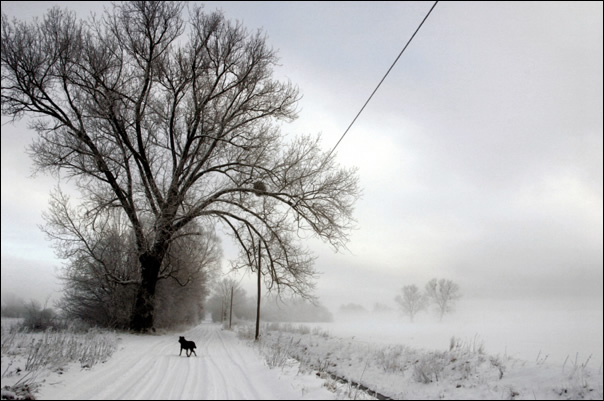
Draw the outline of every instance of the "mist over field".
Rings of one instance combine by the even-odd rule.
[[[512,356],[525,360],[546,359],[552,363],[562,365],[568,356],[570,361],[578,358],[582,363],[590,357],[592,366],[599,367],[602,363],[603,350],[602,304],[594,301],[560,300],[547,301],[539,300],[464,300],[457,302],[456,311],[447,315],[440,323],[435,313],[420,313],[411,324],[408,317],[395,310],[374,312],[346,313],[336,313],[334,322],[319,325],[334,334],[349,337],[353,336],[369,343],[399,344],[428,349],[447,349],[452,337],[483,345],[486,353]]]

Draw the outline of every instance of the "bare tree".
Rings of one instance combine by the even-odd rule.
[[[207,230],[199,226],[194,222],[183,229],[170,245],[160,273],[157,292],[157,311],[155,320],[156,326],[161,327],[173,326],[175,324],[198,324],[205,316],[206,309],[205,305],[206,299],[210,292],[210,283],[214,281],[221,269],[222,251],[219,239],[210,226]]]
[[[427,283],[425,288],[427,297],[436,305],[441,321],[444,315],[444,314],[452,310],[454,302],[461,297],[459,290],[459,286],[450,280],[442,279],[438,280],[434,278]]]
[[[261,240],[266,283],[302,294],[313,288],[312,256],[295,239],[300,230],[307,230],[337,248],[345,244],[352,221],[353,205],[359,194],[357,171],[337,168],[334,158],[321,151],[318,138],[308,136],[286,141],[274,123],[294,120],[299,93],[291,83],[272,79],[272,69],[279,60],[260,32],[248,33],[240,24],[227,21],[221,13],[204,14],[199,6],[189,8],[188,38],[184,38],[183,2],[133,1],[117,4],[101,18],[78,21],[73,13],[54,8],[41,19],[28,24],[2,15],[1,65],[2,69],[2,114],[13,118],[32,117],[31,126],[39,135],[29,151],[40,170],[55,171],[72,179],[81,193],[88,216],[95,216],[114,208],[122,208],[131,226],[140,270],[130,325],[136,331],[145,331],[153,326],[155,292],[163,261],[174,237],[193,220],[201,220],[202,226],[222,223],[241,247],[243,259],[253,266],[253,244]]]
[[[414,316],[419,312],[427,307],[427,303],[428,301],[426,295],[422,294],[418,287],[415,285],[408,285],[401,288],[402,295],[396,295],[395,300],[399,305],[403,312],[409,316],[411,322],[415,321],[414,320]]]
[[[238,281],[230,278],[225,278],[218,282],[214,287],[212,296],[208,302],[210,311],[211,311],[213,320],[224,322],[225,319],[229,319],[229,326],[234,311],[236,317],[240,318],[247,317],[252,308],[253,302],[248,298],[246,293]]]
[[[47,223],[42,228],[53,241],[57,256],[66,260],[61,277],[64,283],[64,294],[58,305],[70,318],[78,318],[97,325],[108,327],[128,328],[136,293],[136,286],[140,283],[139,268],[133,232],[121,209],[88,217],[82,210],[70,209],[67,197],[58,191],[51,197],[50,210],[43,216]],[[209,282],[220,268],[222,252],[219,240],[213,232],[207,232],[192,222],[177,235],[170,244],[158,277],[156,316],[156,326],[165,327],[181,324],[199,323],[203,316],[203,303],[208,292]]]

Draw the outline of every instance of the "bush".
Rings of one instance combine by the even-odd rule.
[[[43,308],[36,302],[32,301],[27,307],[24,320],[22,324],[23,327],[32,331],[45,331],[50,328],[57,329],[59,325],[56,314],[51,308]]]
[[[413,378],[418,382],[426,384],[436,381],[438,382],[447,363],[444,353],[432,352],[420,358],[414,366],[413,373]]]

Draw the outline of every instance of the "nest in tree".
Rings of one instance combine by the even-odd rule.
[[[265,184],[261,180],[257,181],[253,184],[253,189],[258,192],[262,193],[266,192],[267,189]]]

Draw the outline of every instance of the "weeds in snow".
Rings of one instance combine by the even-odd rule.
[[[465,340],[465,341],[455,336],[451,337],[450,341],[449,352],[458,352],[476,354],[485,354],[484,342],[479,339],[478,335],[475,335],[471,341]]]
[[[116,341],[114,333],[104,333],[93,329],[84,334],[77,334],[67,331],[48,331],[44,333],[31,333],[25,330],[10,334],[5,342],[3,333],[2,348],[2,354],[21,355],[25,357],[24,371],[35,371],[42,368],[56,368],[75,361],[80,362],[81,368],[89,368],[98,363],[103,362],[112,354],[116,347]]]
[[[564,399],[602,399],[601,369],[587,367],[593,358],[587,357],[582,363],[577,356],[566,360],[557,378],[546,354],[539,353],[535,362],[531,363],[509,357],[505,354],[495,356],[486,354],[484,344],[477,335],[468,339],[451,337],[448,348],[440,351],[431,351],[416,349],[403,345],[375,346],[362,341],[333,337],[318,329],[308,330],[295,325],[273,323],[266,327],[261,341],[269,366],[287,366],[290,357],[298,360],[305,369],[312,369],[325,381],[324,386],[333,392],[338,399],[352,399],[365,398],[376,390],[388,397],[453,398],[457,396],[466,396],[476,389],[481,394],[492,394],[503,399],[515,399],[536,398],[549,395]],[[552,375],[550,382],[532,382],[526,377],[537,373],[545,377]],[[376,389],[366,389],[348,378],[360,377]]]
[[[79,362],[81,368],[89,368],[108,359],[111,354],[116,350],[117,342],[115,334],[96,330],[90,330],[86,333],[79,334],[68,330],[55,331],[49,330],[42,333],[35,333],[23,328],[12,327],[8,329],[2,328],[2,347],[3,367],[2,378],[18,379],[12,383],[12,391],[23,397],[32,392],[37,386],[37,382],[40,371],[47,370],[61,372],[65,365],[72,362]]]
[[[537,356],[536,361],[537,365],[543,365],[547,360],[549,356],[550,355],[546,354],[542,356],[541,351],[542,350],[540,350]]]
[[[499,373],[499,381],[503,378],[506,367],[501,360],[499,356],[495,357],[490,357],[489,359],[492,366],[498,369]]]
[[[431,353],[423,357],[416,362],[413,369],[413,377],[417,382],[427,384],[435,381],[439,381],[439,378],[445,367],[446,363],[443,353],[436,353]]]
[[[265,344],[261,344],[261,352],[264,356],[267,363],[270,368],[282,368],[287,366],[291,366],[292,359],[291,355],[300,343],[300,340],[296,341],[291,337],[289,340],[279,341],[274,346],[268,346]]]
[[[376,351],[375,356],[376,364],[380,367],[387,373],[403,373],[407,368],[408,360],[407,355],[409,351],[406,347],[399,345],[395,345],[382,348]]]

